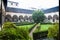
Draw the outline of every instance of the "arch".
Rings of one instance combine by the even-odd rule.
[[[19,21],[21,22],[25,21],[24,20],[22,15],[19,16]]]
[[[24,19],[27,20],[28,20],[28,16],[24,16]]]
[[[53,19],[56,20],[54,19],[59,20],[59,16],[55,14],[54,16],[53,14]]]
[[[56,13],[53,17],[53,22],[57,22],[55,21],[59,20],[59,17]]]
[[[28,15],[24,16],[24,21],[28,21],[28,16],[26,16]]]
[[[17,15],[13,15],[13,19],[12,17],[13,22],[18,22],[18,16]]]
[[[32,22],[32,16],[29,16],[28,20],[29,18],[29,22]]]
[[[29,16],[29,20],[32,20],[32,16]]]
[[[11,15],[7,14],[5,17],[5,21],[12,21],[12,19]]]
[[[52,19],[52,16],[50,14],[48,17],[48,20]]]
[[[23,19],[23,16],[21,14],[19,17],[19,20]]]

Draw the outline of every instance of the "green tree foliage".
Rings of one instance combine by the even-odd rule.
[[[29,36],[29,32],[25,29],[16,27],[16,25],[14,25],[14,24],[10,22],[7,22],[3,24],[3,28],[0,32],[0,40],[27,40],[31,39]]]
[[[55,25],[51,25],[53,26],[49,28],[48,31],[48,35],[46,35],[50,38],[53,38],[58,36],[59,32],[59,24],[57,23],[53,24]]]
[[[38,10],[36,11],[34,11],[32,17],[35,23],[42,23],[44,21],[45,17],[44,13],[42,11]]]

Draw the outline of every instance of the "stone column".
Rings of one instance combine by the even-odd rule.
[[[6,15],[5,8],[4,8],[4,4],[2,0],[2,25],[3,25],[4,22],[5,20],[5,15]],[[3,26],[2,26],[3,27]]]

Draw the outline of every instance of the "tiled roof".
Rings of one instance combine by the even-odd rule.
[[[59,6],[56,7],[45,10],[43,11],[46,13],[56,12],[59,11]]]
[[[6,10],[7,12],[11,12],[20,13],[26,13],[30,14],[34,11],[32,10],[23,9],[17,8],[13,8],[7,7]]]
[[[26,13],[31,14],[34,10],[23,9],[19,8],[15,8],[7,7],[6,10],[7,12],[11,12],[20,13]],[[55,12],[59,11],[59,6],[45,10],[43,10],[44,13],[48,13]]]

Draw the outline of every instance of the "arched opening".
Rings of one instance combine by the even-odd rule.
[[[59,20],[59,16],[55,14],[53,17],[53,22],[57,22],[55,21]]]
[[[21,14],[19,17],[19,21],[22,22],[23,18],[23,16]]]
[[[31,20],[29,21],[32,22],[32,16],[28,16],[30,17],[27,19]]]
[[[52,19],[52,16],[50,14],[48,17],[48,20]]]
[[[12,21],[12,19],[11,15],[7,14],[5,17],[5,21]]]
[[[18,18],[17,15],[13,15],[13,19],[12,17],[13,22],[18,22]]]
[[[28,16],[24,16],[24,21],[28,21]]]

